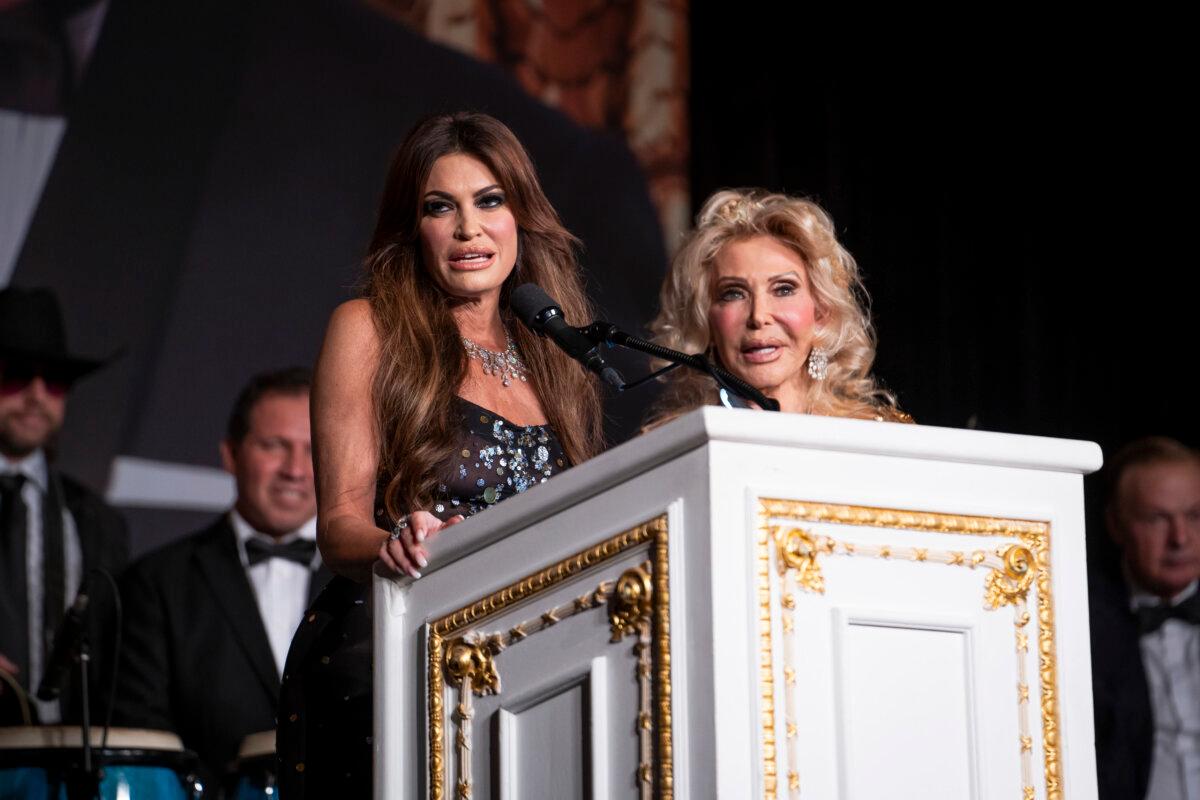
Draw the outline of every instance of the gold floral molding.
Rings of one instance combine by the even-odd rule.
[[[636,635],[644,625],[649,625],[652,615],[651,601],[653,590],[650,573],[644,567],[634,567],[625,571],[616,583],[612,601],[609,606],[609,614],[612,642],[618,642],[627,635]]]
[[[432,800],[443,800],[446,796],[445,742],[446,716],[444,694],[447,681],[457,681],[474,691],[475,670],[486,676],[488,670],[476,665],[511,643],[552,625],[569,614],[598,605],[612,584],[602,584],[597,592],[579,597],[570,604],[544,613],[536,620],[515,626],[505,633],[482,636],[471,629],[491,617],[543,593],[634,548],[649,544],[653,623],[651,635],[656,699],[655,720],[657,762],[653,778],[656,783],[655,797],[673,798],[672,728],[670,678],[670,638],[667,516],[662,515],[526,576],[501,589],[426,624],[428,682],[429,793]],[[469,750],[469,741],[459,739],[459,750]],[[469,698],[473,691],[466,691],[465,710],[470,714]],[[470,790],[469,784],[456,787],[459,795]]]
[[[840,545],[842,554],[941,562],[973,568],[980,565],[993,567],[985,584],[985,601],[993,608],[1012,603],[1017,613],[1017,649],[1028,642],[1021,620],[1028,621],[1023,602],[1030,586],[1037,585],[1038,645],[1043,758],[1047,800],[1062,800],[1053,603],[1050,570],[1050,526],[1047,522],[780,499],[759,498],[759,515],[757,587],[759,600],[760,664],[764,797],[773,800],[777,795],[772,642],[770,628],[771,592],[770,570],[771,544],[776,543],[776,557],[786,570],[789,559],[807,576],[807,591],[823,592],[824,583],[816,560],[819,552]],[[991,552],[936,551],[925,548],[901,548],[885,545],[858,545],[800,532],[789,542],[790,531],[777,542],[776,537],[782,526],[771,526],[771,520],[848,525],[964,535],[1016,538],[1022,544]],[[795,599],[786,595],[780,599],[785,608]],[[1023,672],[1020,687],[1027,694],[1029,689]]]
[[[464,636],[452,641],[446,649],[446,661],[445,668],[450,683],[456,687],[461,687],[468,680],[470,688],[480,695],[498,693],[500,689],[500,680],[493,661],[494,651],[484,643],[468,641]]]
[[[993,610],[1005,605],[1014,605],[1020,600],[1025,600],[1034,577],[1033,568],[1034,556],[1028,548],[1021,545],[1012,545],[1002,551],[1003,569],[992,569],[985,582],[985,605]]]
[[[817,542],[811,534],[801,528],[792,528],[784,536],[774,535],[778,542],[780,570],[788,569],[795,570],[800,586],[814,593],[824,593],[824,580],[817,559]]]
[[[992,610],[1015,603],[1017,599],[1026,597],[1034,577],[1031,567],[1034,558],[1028,547],[1012,544],[992,551],[976,550],[970,552],[852,542],[814,534],[804,529],[794,528],[784,531],[775,525],[768,529],[777,546],[777,566],[781,575],[788,571],[795,572],[799,588],[817,594],[825,594],[825,584],[818,560],[819,554],[868,557],[938,563],[974,569],[983,566],[991,568],[985,582],[984,606]]]

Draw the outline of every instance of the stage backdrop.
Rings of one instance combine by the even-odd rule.
[[[218,470],[217,446],[232,399],[249,375],[259,370],[313,362],[330,309],[353,294],[386,166],[395,146],[416,121],[432,112],[477,108],[508,122],[533,155],[549,197],[586,248],[583,259],[594,301],[612,321],[635,330],[651,317],[666,258],[660,218],[670,204],[687,204],[680,175],[687,142],[677,154],[675,192],[652,193],[645,172],[658,145],[631,150],[629,140],[652,127],[633,110],[639,90],[633,59],[654,49],[636,32],[656,30],[655,13],[680,14],[669,6],[626,4],[612,28],[626,66],[613,62],[612,47],[587,63],[605,85],[598,118],[568,88],[534,97],[513,63],[490,57],[484,60],[428,39],[415,25],[433,17],[342,0],[136,3],[114,0],[106,9],[89,65],[63,113],[67,121],[16,259],[13,283],[54,286],[67,308],[70,339],[77,349],[101,355],[124,347],[124,356],[74,390],[58,455],[63,468],[108,491],[133,520],[136,551],[178,536],[231,502],[231,484]],[[643,396],[614,399],[610,404],[610,437],[617,441],[637,430],[646,400]],[[563,51],[558,47],[524,46],[530,63],[539,63],[534,53]],[[682,126],[682,95],[676,92],[673,119]],[[675,198],[656,208],[653,196]],[[683,36],[677,18],[670,36]]]

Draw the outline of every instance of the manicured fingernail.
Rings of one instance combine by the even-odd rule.
[[[426,558],[420,554],[416,554],[416,559],[417,563],[423,568],[427,567],[428,563]]]
[[[425,534],[424,530],[418,530],[416,533],[416,542],[423,542],[425,539]]]
[[[422,577],[420,572],[412,569],[411,574],[414,579],[418,579]]]

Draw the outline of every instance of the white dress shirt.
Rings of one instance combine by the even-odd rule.
[[[42,702],[33,697],[42,678],[45,643],[43,633],[43,573],[42,508],[49,484],[49,473],[47,461],[43,451],[39,449],[21,461],[12,462],[0,456],[0,474],[23,474],[26,479],[21,491],[27,508],[26,547],[26,567],[30,676],[27,676],[31,702],[36,706],[40,720],[44,725],[62,721],[59,701]],[[64,609],[69,608],[74,601],[82,576],[82,550],[74,518],[64,505],[63,515],[64,591]]]
[[[278,673],[282,676],[284,664],[293,636],[301,621],[307,606],[310,581],[321,562],[319,551],[315,554],[309,567],[282,558],[268,558],[250,567],[245,545],[247,539],[256,538],[270,544],[284,544],[300,539],[316,541],[316,517],[311,519],[298,529],[278,539],[259,533],[234,509],[230,511],[230,520],[237,536],[239,556],[252,586],[276,664]]]
[[[1200,626],[1176,619],[1168,619],[1159,630],[1140,636],[1140,648],[1150,693],[1154,726],[1153,754],[1147,800],[1195,800],[1200,797]],[[1160,605],[1160,598],[1135,587],[1131,589],[1131,608]],[[1172,600],[1172,606],[1197,593],[1199,583],[1195,581]]]

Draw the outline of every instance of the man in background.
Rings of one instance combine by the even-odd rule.
[[[82,585],[94,567],[117,573],[128,558],[128,536],[123,519],[96,495],[52,467],[52,447],[65,418],[68,391],[74,382],[104,363],[69,353],[63,319],[56,295],[51,290],[10,287],[0,290],[0,669],[14,676],[24,693],[34,694],[47,668],[56,632]],[[92,649],[93,678],[107,673],[110,654],[106,651],[110,606],[101,588],[90,610],[88,631]],[[79,685],[67,680],[61,700],[33,701],[28,713],[44,723],[71,721],[81,716]],[[99,707],[104,697],[98,681],[91,681],[93,704]]]
[[[316,550],[316,510],[309,418],[310,371],[294,368],[254,376],[236,399],[220,449],[223,465],[235,477],[237,496],[233,508],[206,528],[145,556],[129,568],[122,585],[126,642],[120,667],[116,718],[119,724],[175,731],[215,776],[224,773],[246,735],[273,729],[282,669],[291,639],[308,604],[328,576]]]
[[[1101,800],[1182,800],[1200,797],[1200,596],[1197,591],[1200,574],[1200,453],[1172,439],[1153,437],[1131,442],[1110,461],[1106,518],[1108,532],[1121,552],[1120,575],[1093,574],[1090,578],[1093,680],[1099,786]]]

